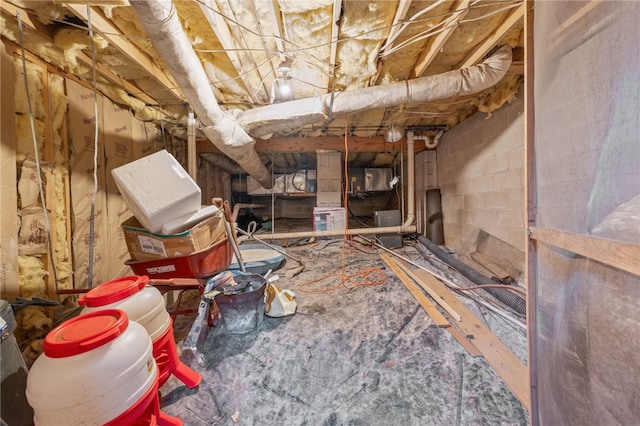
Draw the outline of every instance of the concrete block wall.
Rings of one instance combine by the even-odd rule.
[[[512,103],[508,103],[488,117],[486,113],[476,113],[444,135],[437,148],[438,174],[438,185],[441,189],[445,244],[450,247],[459,250],[466,241],[480,229],[522,250],[525,246],[524,199],[524,132],[523,97],[521,88],[516,99]]]

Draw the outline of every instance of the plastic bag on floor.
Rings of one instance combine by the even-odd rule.
[[[265,290],[265,315],[272,317],[282,317],[294,314],[297,308],[297,304],[295,300],[295,293],[287,289],[281,289],[269,282]]]

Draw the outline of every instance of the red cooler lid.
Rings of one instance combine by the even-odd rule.
[[[149,277],[145,275],[142,276],[132,275],[119,278],[103,283],[81,296],[78,301],[80,305],[91,307],[98,307],[103,306],[120,301],[136,293],[143,288],[149,283]]]
[[[51,358],[63,358],[84,353],[101,346],[115,339],[127,329],[129,322],[127,314],[123,311],[118,309],[106,309],[92,312],[78,316],[66,321],[47,334],[44,340],[43,347],[44,353]]]

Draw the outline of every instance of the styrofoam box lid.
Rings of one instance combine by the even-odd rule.
[[[180,217],[199,210],[201,206],[201,191],[196,183],[173,156],[167,150],[162,150],[111,170],[112,176],[127,205],[134,215],[145,228],[156,233],[160,232],[163,224]]]
[[[186,231],[188,229],[207,218],[212,216],[218,212],[218,208],[214,205],[210,205],[198,210],[198,211],[180,217],[163,224],[162,229],[162,233],[166,235],[173,234]]]

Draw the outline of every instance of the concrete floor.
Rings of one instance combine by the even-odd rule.
[[[287,248],[287,252],[305,261],[305,270],[291,279],[284,276],[283,270],[297,265],[290,259],[279,272],[277,286],[295,291],[298,307],[296,315],[282,318],[265,317],[261,328],[244,335],[229,334],[222,323],[208,330],[206,338],[198,348],[202,358],[185,357],[192,368],[204,376],[199,388],[190,390],[173,377],[161,388],[162,411],[181,418],[188,426],[212,425],[528,425],[528,413],[501,380],[481,357],[473,358],[443,329],[435,326],[405,287],[379,257],[379,250],[374,248],[343,249],[341,240],[319,240],[315,244]],[[351,291],[341,287],[331,292],[307,293],[300,291],[301,284],[308,288],[332,287],[340,283],[340,277],[333,277],[321,282],[305,284],[330,272],[341,272],[343,263],[346,275],[362,272],[362,268],[380,268],[387,280],[383,285],[357,288]],[[523,330],[517,329],[495,314],[480,312],[474,302],[462,299],[479,315],[498,337],[522,359],[526,356],[526,337]],[[181,315],[175,322],[175,334],[179,347],[194,318]],[[414,247],[407,246],[396,251],[409,258],[425,260]]]

